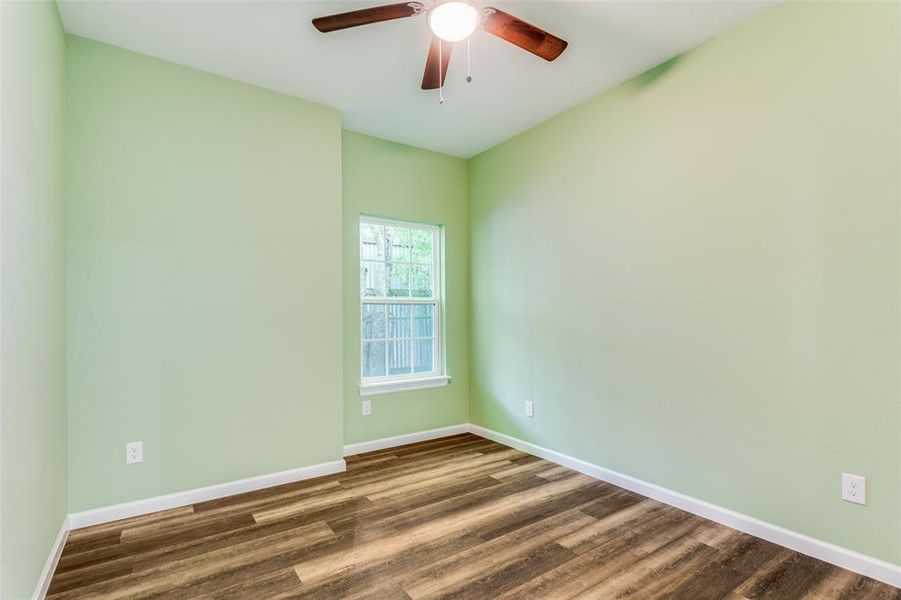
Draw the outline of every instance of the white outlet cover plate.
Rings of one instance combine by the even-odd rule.
[[[866,478],[858,475],[842,473],[842,499],[849,502],[866,505]]]
[[[367,400],[366,400],[362,402],[362,414],[363,416],[367,416],[371,415],[371,401]]]
[[[534,403],[531,401],[526,401],[525,409],[525,413],[527,417],[533,417],[534,415]]]
[[[130,464],[141,463],[143,460],[143,443],[140,441],[136,442],[131,442],[126,444],[126,464]]]

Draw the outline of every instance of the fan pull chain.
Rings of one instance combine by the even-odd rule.
[[[439,97],[438,101],[440,105],[444,103],[443,90],[443,54],[442,41],[439,37],[439,59],[438,64],[439,92]]]
[[[466,82],[468,83],[472,81],[470,61],[470,42],[471,36],[466,38],[467,46],[467,71]]]

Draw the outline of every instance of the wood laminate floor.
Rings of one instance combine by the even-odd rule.
[[[348,472],[276,487],[70,532],[50,588],[49,599],[90,598],[376,598],[380,600],[434,598],[681,598],[693,600],[726,598],[901,599],[901,591],[490,441],[466,434],[347,458]]]

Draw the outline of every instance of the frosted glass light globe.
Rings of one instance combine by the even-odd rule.
[[[429,26],[433,33],[438,37],[447,42],[455,42],[467,38],[477,28],[479,21],[479,13],[476,7],[468,2],[460,0],[449,0],[433,7],[429,13]]]

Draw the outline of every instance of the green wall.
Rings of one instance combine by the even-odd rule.
[[[2,282],[0,297],[0,477],[0,598],[30,598],[66,513],[66,344],[63,133],[66,68],[65,38],[54,2],[0,2],[2,49],[2,196],[0,200],[0,247]]]
[[[70,37],[67,127],[68,358],[70,512],[340,459],[342,435],[340,114],[336,110],[75,37]],[[144,463],[127,466],[123,458],[126,441],[144,441]]]
[[[901,460],[899,382],[899,242],[901,69],[898,3],[800,3],[781,6],[662,66],[473,159],[470,172],[472,239],[472,422],[888,561],[901,562]],[[870,482],[867,507],[840,500],[840,472],[863,474]],[[525,400],[535,401],[535,419],[524,418]]]
[[[64,38],[53,3],[2,3],[3,131],[0,441],[0,597],[29,596],[66,510],[72,512],[337,459],[342,445],[470,421],[887,560],[901,563],[901,222],[901,66],[898,3],[798,3],[780,7],[468,162],[344,131],[338,111],[76,37]],[[373,396],[373,416],[361,417],[357,225],[361,214],[442,224],[445,232],[445,300],[449,387]],[[843,503],[838,495],[841,471],[865,474],[870,483],[867,507]],[[126,467],[124,445],[143,439],[146,461]],[[524,418],[524,400],[536,402],[534,419]],[[65,121],[65,203],[63,211],[63,129]]]
[[[348,444],[468,422],[469,381],[468,334],[469,273],[468,269],[469,233],[466,161],[346,131],[343,136],[344,268],[344,443]],[[403,392],[367,397],[372,403],[372,415],[365,417],[361,415],[360,376],[359,222],[360,214],[443,225],[445,238],[445,279],[444,318],[448,373],[453,379],[448,387]]]

